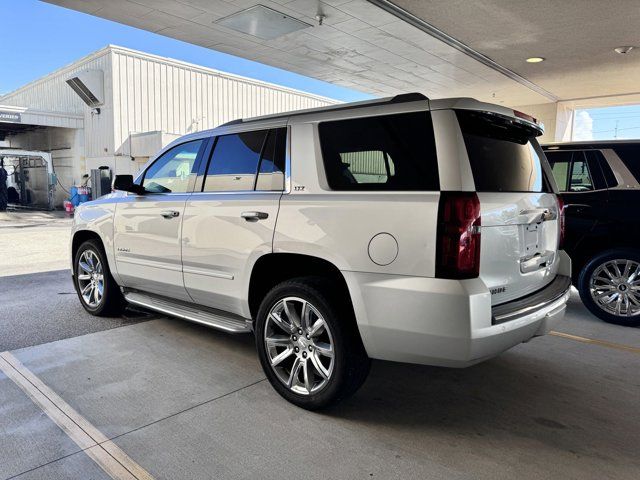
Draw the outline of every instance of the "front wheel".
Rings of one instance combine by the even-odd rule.
[[[327,282],[316,277],[305,277],[284,282],[273,288],[262,302],[256,321],[256,345],[265,375],[278,393],[287,400],[305,409],[313,410],[325,407],[352,394],[362,385],[369,371],[370,363],[358,334],[352,311]]]
[[[125,307],[126,303],[122,294],[111,274],[103,248],[97,240],[88,240],[79,247],[74,258],[74,277],[75,287],[82,306],[91,314],[97,316],[116,316],[122,313]]]
[[[632,249],[614,249],[602,253],[592,258],[581,270],[578,281],[578,289],[582,300],[586,307],[595,315],[606,322],[628,326],[640,326],[640,252]]]

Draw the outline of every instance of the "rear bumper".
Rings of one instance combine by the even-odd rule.
[[[402,277],[389,275],[352,272],[343,272],[350,290],[362,339],[369,356],[376,359],[452,367],[466,367],[495,356],[506,350],[535,336],[546,334],[563,317],[570,292],[570,259],[562,252],[561,260],[567,264],[560,271],[558,277],[543,289],[522,299],[492,308],[490,292],[480,279],[462,280],[463,281],[417,277]]]

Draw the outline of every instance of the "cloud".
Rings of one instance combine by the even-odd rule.
[[[590,115],[588,111],[582,110],[577,112],[574,121],[573,136],[573,140],[579,141],[582,140],[593,140],[593,119]]]

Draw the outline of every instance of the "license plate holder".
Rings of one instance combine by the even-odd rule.
[[[537,254],[541,253],[542,247],[541,242],[542,222],[539,223],[524,225],[524,236],[524,258],[530,258]]]

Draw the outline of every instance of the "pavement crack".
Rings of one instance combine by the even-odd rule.
[[[191,406],[183,410],[171,414],[135,428],[112,437],[105,441],[98,443],[100,445],[137,431],[141,430],[150,426],[192,410],[217,401],[246,389],[250,388],[267,380],[266,377],[239,388],[213,398]]]

